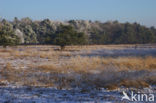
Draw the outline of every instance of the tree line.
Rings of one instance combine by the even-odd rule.
[[[20,21],[16,16],[13,21],[8,21],[4,19],[0,19],[0,45],[3,45],[5,48],[7,45],[28,44],[45,44],[60,45],[62,49],[63,47],[67,45],[76,45],[97,44],[139,44],[152,43],[156,43],[156,31],[155,27],[148,27],[141,25],[137,23],[120,23],[117,21],[109,21],[104,23],[97,21],[91,22],[93,21],[77,20],[72,20],[64,22],[60,22],[52,21],[48,19],[46,19],[39,21],[34,21],[27,17],[28,18],[22,18]]]

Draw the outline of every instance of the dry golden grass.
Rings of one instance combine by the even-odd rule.
[[[139,80],[124,80],[120,82],[119,86],[123,86],[129,88],[133,87],[136,88],[140,88],[149,87],[149,84],[145,81],[141,80],[137,79]]]
[[[117,59],[111,58],[108,59],[104,58],[95,57],[93,58],[83,57],[77,56],[79,57],[74,57],[62,64],[58,65],[51,63],[32,66],[29,68],[24,70],[22,69],[15,69],[12,65],[11,63],[7,63],[5,67],[1,70],[1,74],[4,80],[6,80],[12,83],[16,83],[21,85],[30,86],[42,86],[46,87],[51,86],[56,86],[54,82],[58,83],[59,81],[59,85],[57,85],[59,88],[68,87],[74,82],[76,85],[81,86],[81,83],[85,82],[86,84],[90,85],[94,85],[98,88],[104,87],[110,90],[112,90],[116,89],[121,86],[128,87],[128,88],[132,87],[137,88],[142,88],[147,87],[151,84],[155,84],[155,76],[144,78],[128,79],[127,77],[126,79],[121,77],[120,78],[118,82],[111,82],[119,76],[115,75],[111,78],[109,77],[109,73],[113,73],[118,74],[118,72],[122,71],[126,71],[128,73],[129,70],[120,69],[122,65],[123,66],[129,68],[132,70],[140,71],[141,69],[136,68],[134,66],[138,67],[138,64],[141,68],[143,64],[139,64],[146,61],[151,61],[146,64],[147,67],[152,67],[147,65],[151,65],[155,64],[155,58],[149,57],[142,59],[144,58],[134,58],[135,60],[134,61],[136,62],[132,62],[132,58],[115,58]],[[120,70],[113,70],[112,72],[104,73],[107,72],[107,71],[112,68],[106,68],[107,65],[119,66],[119,64],[120,64],[120,68],[114,68]],[[81,75],[81,79],[77,80],[78,79],[74,77],[75,75],[68,77],[68,73],[75,73]],[[91,70],[95,70],[99,71],[95,79],[94,77],[94,73],[92,74]],[[64,76],[66,77],[60,77],[58,76],[62,74],[66,75]],[[146,70],[152,70],[153,70],[153,66],[152,69],[150,68]],[[50,73],[50,77],[46,74]],[[125,59],[123,64],[123,59]],[[110,79],[112,81],[107,81]],[[142,69],[143,70],[145,70],[146,69]]]
[[[42,71],[43,72],[53,72],[60,73],[64,70],[60,71],[62,70],[57,66],[54,64],[45,64],[47,65],[44,64],[42,65],[40,65],[36,67],[38,69]]]
[[[18,48],[0,49],[0,58],[9,58],[13,61],[17,59],[22,59],[28,57],[28,59],[33,63],[31,64],[18,64],[18,69],[14,67],[16,65],[12,65],[12,62],[8,62],[5,66],[0,72],[3,78],[2,79],[12,83],[16,83],[21,85],[34,86],[56,86],[56,83],[59,88],[66,87],[70,87],[71,84],[75,83],[75,85],[80,86],[84,83],[86,83],[87,87],[89,85],[95,85],[95,87],[103,87],[112,90],[117,88],[121,86],[128,87],[132,87],[139,88],[148,87],[150,84],[155,85],[156,83],[156,76],[151,76],[144,78],[143,77],[134,79],[130,79],[120,76],[120,72],[128,73],[126,74],[132,76],[134,75],[129,74],[129,71],[141,71],[143,70],[147,72],[152,72],[156,70],[156,58],[154,57],[123,57],[113,58],[109,57],[105,58],[101,57],[90,57],[74,56],[72,55],[73,51],[86,50],[90,51],[91,50],[104,48],[105,49],[119,49],[127,47],[132,47],[135,45],[112,45],[106,46],[101,45],[97,46],[67,46],[65,51],[54,50],[59,48],[60,47],[46,46],[28,46],[24,47],[20,46]],[[48,59],[48,62],[40,63],[39,60],[34,63],[33,58],[41,59],[46,60]],[[119,78],[118,84],[113,82],[115,78]],[[27,69],[23,69],[24,65],[25,66],[29,67]],[[78,74],[79,79],[75,78]],[[113,74],[113,76],[109,75]],[[60,77],[58,76],[61,75]]]
[[[88,51],[88,54],[91,50],[104,49],[120,49],[132,47],[133,48],[136,46],[134,45],[95,45],[79,46],[66,46],[65,51],[59,51],[60,47],[58,46],[50,46],[46,45],[44,46],[40,45],[34,46],[29,45],[31,46],[17,46],[16,48],[14,47],[10,47],[6,49],[4,48],[0,48],[0,56],[3,57],[8,57],[12,56],[16,58],[33,57],[38,57],[36,56],[43,58],[48,58],[50,59],[54,57],[65,56],[72,56],[72,51],[77,52],[85,50],[86,54]],[[142,45],[138,45],[138,47],[140,46]]]
[[[42,72],[39,70],[35,70],[34,68],[24,69],[17,69],[13,67],[11,63],[7,63],[5,67],[0,71],[2,77],[0,81],[0,85],[7,85],[2,81],[9,81],[7,82],[12,83],[14,84],[24,86],[22,85],[27,86],[38,86],[49,87],[53,86],[53,82],[46,77],[47,76],[43,77],[39,75],[41,74],[35,75],[36,72]],[[44,73],[43,70],[42,73]]]
[[[11,56],[11,54],[9,54],[13,51],[10,49],[4,49],[0,48],[0,58],[7,58]]]
[[[0,57],[3,58],[7,58],[11,56],[10,53],[0,53]]]
[[[140,57],[131,57],[127,58],[122,58],[114,59],[112,60],[113,64],[119,66],[120,69],[123,70],[125,69],[123,68],[127,68],[129,70],[152,70],[156,69],[156,58],[150,57],[140,58],[142,57],[138,58]]]
[[[17,74],[17,72],[14,68],[11,63],[7,63],[6,65],[0,72],[2,76],[3,77],[5,77],[2,79],[5,79],[10,82],[10,81],[17,80],[17,78],[15,74],[15,71]]]
[[[112,66],[117,67],[118,72],[119,71],[136,70],[155,70],[156,68],[156,58],[148,57],[144,58],[130,57],[126,58],[128,57],[116,58],[106,58],[94,57],[88,58],[90,57],[83,57],[77,56],[72,58],[61,67],[66,68],[76,71],[87,72],[90,70],[101,70],[108,69],[104,67],[107,67],[109,65],[114,65]]]
[[[127,44],[128,45],[123,44],[125,45],[91,45],[77,46],[66,46],[65,50],[69,51],[73,51],[86,50],[91,50],[104,49],[121,49],[131,47],[135,47],[135,45],[131,45]]]
[[[51,72],[51,71],[60,73],[65,72],[63,73],[71,72],[84,73],[88,73],[96,71],[99,72],[103,70],[111,69],[110,66],[117,69],[114,70],[119,72],[122,71],[138,70],[136,71],[143,70],[149,71],[153,70],[156,70],[156,58],[150,57],[141,58],[133,57],[112,58],[108,58],[92,57],[87,57],[75,56],[77,57],[72,57],[69,59],[63,61],[59,61],[59,58],[57,61],[61,63],[59,64],[54,64],[54,62],[53,61],[42,64],[35,67],[34,68],[40,69],[47,72]]]
[[[56,51],[52,48],[44,47],[44,46],[41,48],[38,47],[38,46],[36,48],[30,47],[29,48],[27,47],[10,48],[8,49],[1,48],[0,51],[0,57],[3,58],[13,58],[11,57],[16,58],[20,58],[20,59],[28,57],[37,57],[50,59],[57,58],[60,56],[67,56],[67,57],[71,56],[71,52],[73,51],[58,51],[58,50]],[[21,48],[22,50],[22,51],[20,50]]]

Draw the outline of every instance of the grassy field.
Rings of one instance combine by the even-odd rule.
[[[68,46],[64,51],[60,51],[58,46],[24,46],[12,47],[5,49],[0,47],[0,77],[1,75],[0,84],[2,86],[12,85],[19,86],[23,86],[46,87],[54,87],[58,89],[63,89],[80,88],[86,90],[90,88],[99,89],[104,88],[109,90],[113,90],[122,87],[129,88],[133,87],[134,88],[142,88],[151,86],[156,84],[156,57],[149,55],[136,57],[132,56],[122,57],[112,57],[92,56],[83,56],[86,54],[91,54],[95,50],[121,50],[129,48],[136,49],[136,46],[136,45],[96,45],[92,46]],[[153,46],[147,46],[139,45],[137,48],[149,47],[150,48],[156,48]]]

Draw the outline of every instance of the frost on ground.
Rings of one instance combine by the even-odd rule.
[[[128,92],[133,91],[138,92],[152,93],[156,94],[156,87],[155,89],[156,81],[156,46],[141,46],[135,49],[133,45],[127,46],[117,46],[85,46],[79,47],[75,46],[67,47],[65,51],[59,51],[57,46],[21,46],[14,48],[8,48],[6,49],[0,48],[0,102],[11,103],[40,103],[63,102],[102,102],[127,103],[130,101],[121,101],[122,91],[126,91]]]
[[[141,90],[131,89],[120,89],[112,91],[104,90],[90,90],[88,91],[76,89],[74,90],[59,90],[52,88],[31,87],[0,87],[0,102],[3,103],[3,102],[6,103],[45,103],[60,102],[67,103],[84,102],[91,103],[95,102],[106,103],[129,103],[129,101],[125,100],[121,101],[122,95],[123,97],[122,91],[124,91],[128,93],[132,91],[136,92],[137,93],[136,91],[139,91],[145,93],[151,93],[151,91],[156,94],[156,93],[154,90],[155,88],[146,88]],[[136,103],[138,103],[137,101]],[[141,103],[143,103],[142,101]]]
[[[1,86],[0,90],[1,94],[0,95],[0,102],[11,102],[18,103],[16,102],[29,103],[43,103],[60,102],[91,102],[95,101],[99,102],[106,101],[118,101],[120,100],[118,96],[120,94],[117,92],[112,92],[112,96],[110,92],[99,91],[95,91],[93,90],[89,91],[71,90],[60,90],[48,88],[33,88],[29,87],[17,88],[11,88],[7,87],[3,88]]]

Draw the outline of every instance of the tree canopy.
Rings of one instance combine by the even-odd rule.
[[[56,45],[60,45],[62,50],[66,45],[78,45],[85,44],[88,42],[86,40],[88,39],[86,38],[84,33],[75,31],[73,27],[71,26],[65,26],[61,25],[56,32],[56,36],[55,37],[54,42]]]
[[[9,23],[5,20],[4,19],[0,25],[0,46],[1,44],[4,48],[5,47],[9,45],[15,45],[19,43],[20,43],[19,39],[15,34],[13,29],[10,23]]]
[[[62,47],[66,45],[74,45],[95,44],[141,44],[152,43],[156,43],[156,31],[155,27],[148,27],[141,25],[137,23],[120,23],[117,21],[110,21],[103,23],[99,21],[91,22],[93,21],[77,20],[72,20],[64,22],[56,21],[52,21],[48,19],[45,19],[41,21],[34,21],[29,18],[30,17],[22,18],[20,21],[17,17],[12,21],[8,21],[4,19],[0,21],[0,45],[4,44],[7,45],[20,43],[18,44],[44,44],[61,45]]]

